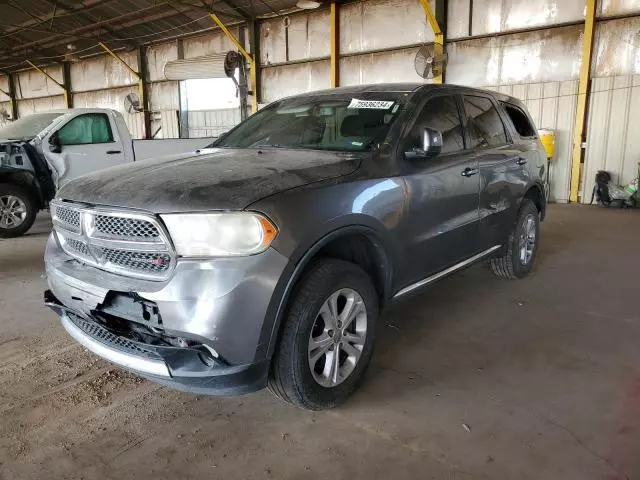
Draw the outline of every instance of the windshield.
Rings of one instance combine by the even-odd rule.
[[[258,112],[212,144],[215,147],[248,148],[298,148],[343,151],[366,151],[377,141],[382,141],[402,109],[406,96],[403,92],[364,92],[356,95],[328,95],[291,98],[276,102]]]
[[[57,118],[64,114],[62,113],[40,113],[21,118],[0,129],[0,139],[7,140],[30,140],[52,123]]]

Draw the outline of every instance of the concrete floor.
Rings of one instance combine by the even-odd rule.
[[[310,413],[284,405],[265,392],[239,398],[196,397],[172,391],[123,373],[83,351],[66,336],[53,314],[42,308],[42,253],[49,225],[43,218],[27,237],[0,242],[0,479],[184,479],[195,478],[270,479],[427,479],[531,479],[640,479],[640,212],[557,205],[550,208],[534,273],[527,279],[514,282],[497,280],[485,266],[477,266],[442,282],[424,294],[391,309],[382,320],[374,360],[365,385],[346,406],[330,412]]]

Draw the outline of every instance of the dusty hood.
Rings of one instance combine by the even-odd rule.
[[[59,191],[58,198],[94,204],[142,209],[156,213],[214,210],[221,209],[241,209],[262,198],[284,190],[327,179],[349,174],[358,168],[362,154],[353,154],[305,150],[273,149],[258,150],[252,149],[206,149],[195,155],[181,155],[176,158],[144,161],[112,168],[80,177],[68,183]]]

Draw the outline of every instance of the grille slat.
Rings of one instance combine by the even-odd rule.
[[[84,242],[71,238],[65,238],[65,242],[69,247],[82,255],[86,256],[90,256],[89,251],[87,246]]]
[[[111,216],[112,215],[97,215],[95,219],[95,230],[101,233],[112,237],[133,238],[153,239],[158,238],[160,234],[156,226],[152,223],[145,220],[132,218]]]
[[[151,272],[164,272],[169,268],[171,260],[171,256],[165,253],[120,250],[105,248],[100,248],[101,251],[107,261],[121,267],[137,270]]]
[[[80,228],[80,211],[69,208],[63,206],[57,205],[54,213],[56,217],[59,221],[67,226],[72,227],[72,229],[77,230]]]
[[[54,217],[54,226],[66,253],[84,262],[105,270],[135,277],[153,279],[164,279],[174,264],[174,260],[168,239],[162,228],[151,215],[131,213],[121,213],[94,209],[85,205],[76,205],[66,202],[52,202],[52,213]]]

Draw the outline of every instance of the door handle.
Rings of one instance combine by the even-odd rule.
[[[522,166],[520,165],[525,165],[527,162],[528,161],[524,158],[520,157],[516,159],[516,164]]]
[[[109,150],[105,152],[107,153],[105,154],[110,154],[108,155],[114,154],[118,154],[123,153],[119,150]]]
[[[479,173],[479,171],[477,168],[473,168],[467,167],[462,171],[461,175],[465,177],[470,177]]]

